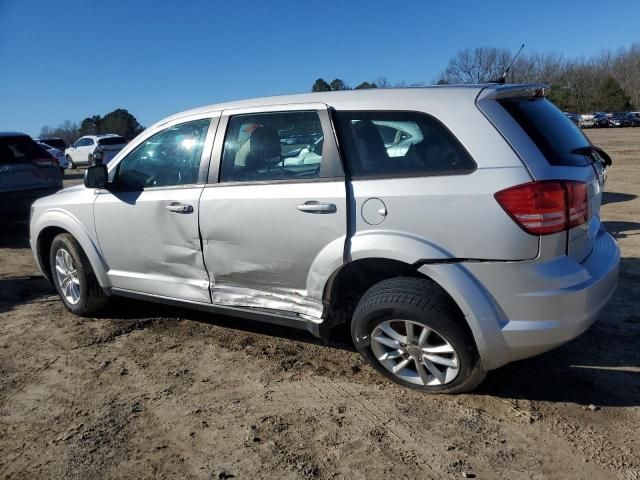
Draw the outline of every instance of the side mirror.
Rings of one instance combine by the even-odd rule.
[[[99,165],[90,166],[86,171],[84,177],[84,184],[86,188],[105,188],[107,184],[108,180],[108,173],[106,165],[99,164]]]

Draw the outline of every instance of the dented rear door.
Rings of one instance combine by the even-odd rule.
[[[342,259],[347,225],[345,180],[325,104],[308,104],[241,109],[223,112],[214,147],[209,182],[202,194],[200,205],[200,222],[205,262],[211,278],[211,294],[213,304],[285,311],[318,318],[322,311],[321,293],[310,288],[320,265]]]

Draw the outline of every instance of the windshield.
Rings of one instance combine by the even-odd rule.
[[[589,141],[579,128],[551,102],[543,98],[512,98],[499,101],[500,103],[530,137],[551,165],[564,166],[588,166],[589,162],[584,155],[570,153],[574,149],[591,145]]]

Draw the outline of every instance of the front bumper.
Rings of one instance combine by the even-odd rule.
[[[472,263],[464,265],[467,270],[492,298],[498,318],[498,329],[493,328],[497,322],[486,322],[485,338],[489,346],[493,345],[497,349],[484,351],[484,356],[492,356],[485,363],[494,368],[511,361],[536,355],[566,343],[586,331],[596,320],[613,294],[617,286],[620,255],[619,249],[615,241],[602,227],[597,235],[593,250],[587,259],[580,263],[567,256],[560,257],[548,262],[536,262]]]

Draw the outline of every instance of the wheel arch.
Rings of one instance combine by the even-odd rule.
[[[436,284],[458,309],[466,327],[470,332],[485,369],[490,370],[508,362],[508,349],[501,334],[501,327],[504,321],[504,315],[489,295],[467,271],[461,262],[442,260],[437,260],[424,264],[410,264],[399,260],[382,257],[366,257],[344,264],[331,275],[326,284],[323,296],[326,330],[342,325],[349,325],[358,302],[364,293],[375,284],[381,281],[395,277],[402,276],[425,278]]]
[[[97,244],[78,220],[74,217],[65,212],[59,210],[46,213],[38,219],[35,230],[32,225],[32,240],[35,236],[34,255],[40,269],[48,279],[52,281],[52,274],[49,259],[49,253],[53,239],[60,233],[68,233],[76,240],[87,257],[101,288],[111,287],[107,273],[108,269]]]

